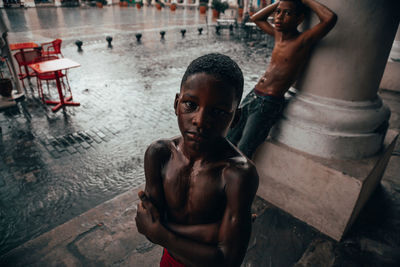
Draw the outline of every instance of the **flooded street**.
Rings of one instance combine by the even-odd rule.
[[[146,147],[154,140],[173,136],[179,133],[173,109],[174,96],[179,90],[181,78],[190,61],[206,53],[217,52],[231,56],[241,66],[245,79],[245,93],[250,91],[266,67],[271,47],[271,39],[248,39],[236,29],[232,35],[227,28],[217,35],[211,18],[199,14],[198,10],[179,9],[174,13],[167,9],[158,12],[155,8],[122,8],[115,6],[102,8],[41,8],[0,10],[9,30],[9,43],[31,41],[40,43],[58,38],[63,39],[62,50],[64,56],[80,63],[81,67],[69,70],[68,75],[74,99],[82,104],[78,107],[67,107],[55,113],[39,100],[35,78],[31,88],[27,88],[25,100],[20,102],[16,108],[0,113],[0,125],[2,132],[0,159],[0,255],[111,198],[144,183],[143,157]],[[83,52],[78,52],[75,43],[78,39],[83,41]],[[106,36],[113,36],[112,48],[107,47]],[[143,34],[141,42],[137,42],[134,35],[139,32]],[[166,31],[165,40],[160,40],[160,30]],[[57,98],[57,91],[51,90],[51,97]],[[182,38],[180,30],[186,28],[186,35]],[[201,35],[197,31],[200,26],[204,29]]]

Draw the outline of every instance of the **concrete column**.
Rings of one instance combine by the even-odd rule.
[[[335,1],[321,0],[320,2],[328,6],[338,14],[338,22],[334,29],[322,40],[317,44],[303,73],[295,86],[298,91],[297,96],[288,105],[284,113],[284,119],[271,131],[271,136],[276,140],[289,146],[311,154],[328,158],[347,158],[356,159],[368,157],[378,152],[381,148],[390,115],[390,111],[377,96],[377,92],[399,22],[398,1],[394,0],[382,1],[369,0],[351,1]],[[314,15],[311,19],[311,26],[318,22],[318,18]]]

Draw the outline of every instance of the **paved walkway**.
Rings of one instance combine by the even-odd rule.
[[[192,59],[207,52],[214,51],[229,55],[237,61],[244,72],[246,91],[250,90],[265,67],[271,47],[266,38],[258,42],[242,39],[224,30],[221,35],[216,35],[213,28],[205,23],[205,18],[190,10],[180,10],[173,16],[168,9],[158,13],[152,9],[144,9],[145,16],[132,9],[114,7],[101,10],[91,9],[79,9],[79,17],[74,9],[32,9],[7,11],[8,20],[18,22],[10,35],[10,42],[33,40],[44,41],[58,37],[64,38],[63,51],[65,56],[81,63],[82,67],[68,72],[74,98],[83,105],[53,113],[39,101],[35,87],[26,90],[27,98],[14,109],[0,113],[1,140],[0,181],[0,266],[156,266],[162,251],[136,232],[134,217],[137,200],[136,192],[143,183],[143,152],[150,142],[161,137],[172,136],[178,133],[172,106],[174,96],[179,88],[180,79],[186,67]],[[351,230],[342,242],[335,242],[258,198],[252,207],[258,217],[253,226],[253,232],[244,266],[312,266],[398,266],[400,241],[400,180],[400,150],[398,141],[381,185],[368,204]],[[400,92],[381,90],[380,95],[392,110],[390,128],[400,131]],[[83,53],[78,53],[74,42],[78,38],[84,40]],[[113,36],[113,49],[106,48],[105,35]],[[137,44],[134,33],[143,32],[142,42]],[[165,41],[160,41],[159,30],[167,30]],[[47,15],[53,23],[51,27],[43,21],[43,15]],[[185,38],[180,37],[180,29],[184,26],[187,30]],[[197,31],[198,27],[205,28],[201,36]]]
[[[32,87],[26,89],[26,98],[15,108],[0,113],[0,126],[2,130],[0,172],[0,255],[13,248],[52,229],[101,203],[138,186],[144,182],[143,169],[143,155],[146,148],[152,141],[164,137],[170,137],[178,134],[173,107],[174,98],[179,89],[180,79],[191,60],[210,51],[219,52],[232,56],[241,66],[246,76],[246,89],[249,90],[262,71],[268,49],[265,42],[249,49],[251,42],[241,41],[237,35],[231,36],[227,29],[217,36],[213,27],[205,24],[205,17],[199,17],[198,11],[181,9],[174,14],[168,10],[157,12],[152,8],[141,10],[120,8],[116,6],[102,9],[56,8],[1,10],[2,15],[10,24],[9,41],[14,42],[33,41],[42,42],[59,36],[63,38],[62,49],[64,56],[80,63],[82,67],[69,70],[68,74],[74,98],[81,106],[69,107],[54,113],[39,100],[34,78]],[[79,53],[74,42],[78,38],[83,41],[83,52]],[[107,48],[106,35],[113,36],[112,48]],[[142,32],[142,41],[138,43],[134,35]],[[166,31],[165,40],[160,40],[160,29]],[[57,93],[50,90],[50,98],[57,98]],[[52,23],[52,28],[43,20],[46,16]],[[180,31],[184,27],[187,31],[183,39]],[[197,27],[203,27],[203,33],[199,35]],[[145,28],[144,18],[150,22]],[[255,68],[251,62],[259,63]],[[93,30],[94,34],[86,35]]]

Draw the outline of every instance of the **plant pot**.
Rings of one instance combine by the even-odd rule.
[[[176,10],[176,6],[177,5],[174,4],[170,5],[170,9],[171,11],[175,11]]]
[[[100,2],[96,2],[96,6],[99,8],[103,8],[103,3]]]
[[[200,6],[199,8],[200,14],[205,14],[207,10],[207,6]]]
[[[138,3],[136,3],[136,7],[137,9],[141,9],[142,5]]]
[[[219,14],[220,14],[216,9],[212,9],[214,19],[215,18],[219,18]]]
[[[162,7],[161,4],[157,3],[155,4],[157,9],[157,10],[161,10]]]
[[[128,6],[128,2],[124,1],[125,2],[121,2],[123,3],[123,7],[127,7]]]
[[[238,10],[238,14],[239,18],[242,18],[243,17],[243,13],[244,9],[243,8],[239,8]]]
[[[4,97],[11,97],[12,90],[13,88],[12,83],[10,79],[9,79],[4,78],[0,79],[0,95]]]

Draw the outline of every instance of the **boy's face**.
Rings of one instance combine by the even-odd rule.
[[[275,29],[279,32],[288,32],[295,31],[302,20],[302,15],[297,14],[296,5],[294,2],[288,1],[280,1],[277,8],[275,10],[275,14],[274,19]]]
[[[184,142],[185,148],[196,153],[211,149],[215,142],[226,135],[230,125],[234,117],[238,102],[235,96],[235,90],[217,79],[211,75],[203,73],[198,73],[189,76],[187,80],[183,83],[179,94],[176,95],[175,104],[175,112],[178,118],[178,123]]]

